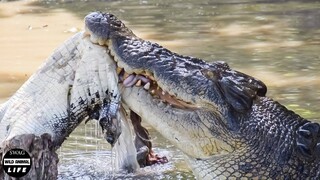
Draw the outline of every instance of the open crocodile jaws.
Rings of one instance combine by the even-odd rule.
[[[226,63],[220,62],[215,62],[211,64],[196,58],[179,55],[168,50],[157,44],[139,38],[112,14],[93,12],[85,17],[86,30],[92,42],[107,46],[111,56],[117,63],[119,76],[122,87],[122,100],[132,110],[140,116],[180,149],[187,154],[191,166],[196,176],[200,179],[250,178],[269,179],[300,179],[320,177],[319,161],[320,155],[320,128],[319,124],[311,122],[302,118],[266,96],[267,88],[261,81],[240,72],[230,69]]]

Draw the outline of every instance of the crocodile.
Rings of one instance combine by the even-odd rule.
[[[320,179],[320,128],[319,124],[303,118],[271,98],[266,96],[267,88],[263,82],[253,77],[230,68],[227,63],[220,61],[209,63],[198,58],[180,55],[165,48],[156,43],[144,40],[138,37],[120,20],[111,13],[93,12],[85,17],[85,30],[91,41],[105,47],[117,66],[120,81],[122,102],[133,112],[143,120],[148,123],[184,153],[197,179]]]
[[[104,133],[103,133],[107,141],[113,146],[116,139],[118,139],[121,133],[120,104],[120,96],[117,84],[118,80],[114,61],[109,56],[104,48],[94,44],[87,38],[83,38],[83,32],[79,32],[70,38],[59,47],[54,52],[45,62],[22,86],[9,100],[0,106],[0,161],[5,153],[12,148],[22,148],[28,151],[34,159],[33,166],[25,179],[51,179],[57,176],[57,156],[56,151],[73,130],[84,120],[98,119]],[[0,178],[10,178],[3,174],[2,167],[0,165]]]
[[[55,152],[75,128],[83,121],[87,121],[93,119],[98,120],[103,132],[104,138],[116,149],[115,152],[126,153],[121,155],[123,159],[118,162],[118,169],[122,169],[131,172],[137,170],[141,166],[151,165],[158,162],[162,159],[166,160],[165,157],[158,157],[154,159],[155,154],[151,150],[151,144],[146,142],[149,138],[147,131],[139,122],[133,124],[136,128],[135,133],[140,135],[136,137],[135,143],[127,142],[125,138],[133,139],[127,120],[120,105],[121,101],[120,92],[118,85],[118,76],[116,70],[116,65],[104,47],[94,44],[85,36],[84,32],[79,32],[67,40],[53,52],[45,62],[22,86],[10,99],[0,106],[0,162],[5,152],[11,148],[22,148],[30,152],[32,156],[38,157],[39,153],[44,157],[35,158],[34,167],[34,171],[29,173],[30,176],[24,178],[39,179],[51,179],[57,176],[57,155]],[[131,148],[131,151],[122,151],[124,143]],[[4,177],[1,165],[0,167],[0,179]],[[43,162],[50,162],[49,165],[39,166]],[[116,144],[117,140],[121,140],[121,144]],[[120,134],[128,134],[121,138]],[[138,157],[132,157],[137,155],[138,150]]]

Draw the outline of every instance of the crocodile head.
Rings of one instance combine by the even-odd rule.
[[[266,92],[266,87],[262,82],[242,73],[232,70],[225,62],[215,62],[211,64],[196,58],[179,55],[168,50],[157,44],[140,39],[119,20],[113,14],[95,12],[86,16],[85,20],[86,30],[90,35],[93,42],[106,46],[110,54],[117,63],[119,76],[122,87],[122,99],[128,107],[139,115],[156,129],[174,144],[191,157],[200,158],[209,157],[213,155],[228,153],[235,150],[237,143],[236,136],[242,116],[251,107],[253,100],[256,96],[264,96]]]
[[[157,44],[139,38],[112,14],[95,12],[87,15],[85,19],[86,31],[92,42],[106,46],[107,52],[116,63],[121,87],[121,97],[124,104],[152,126],[181,150],[186,153],[191,166],[196,176],[200,179],[224,179],[231,178],[238,179],[242,177],[257,179],[305,179],[309,177],[320,177],[320,125],[309,121],[302,118],[275,101],[265,96],[267,88],[261,81],[232,69],[225,62],[218,62],[208,63],[200,59],[174,53]]]

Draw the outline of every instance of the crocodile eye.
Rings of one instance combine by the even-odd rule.
[[[202,69],[201,72],[205,77],[213,81],[216,81],[218,79],[218,75],[214,72],[208,69]]]

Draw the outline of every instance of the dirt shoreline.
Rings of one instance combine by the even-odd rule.
[[[57,47],[69,37],[73,34],[83,29],[83,20],[70,13],[63,9],[58,9],[52,10],[30,5],[32,1],[20,1],[16,2],[0,2],[0,27],[4,27],[0,29],[0,52],[1,56],[0,61],[0,103],[4,102],[9,97],[27,80],[53,51]]]

